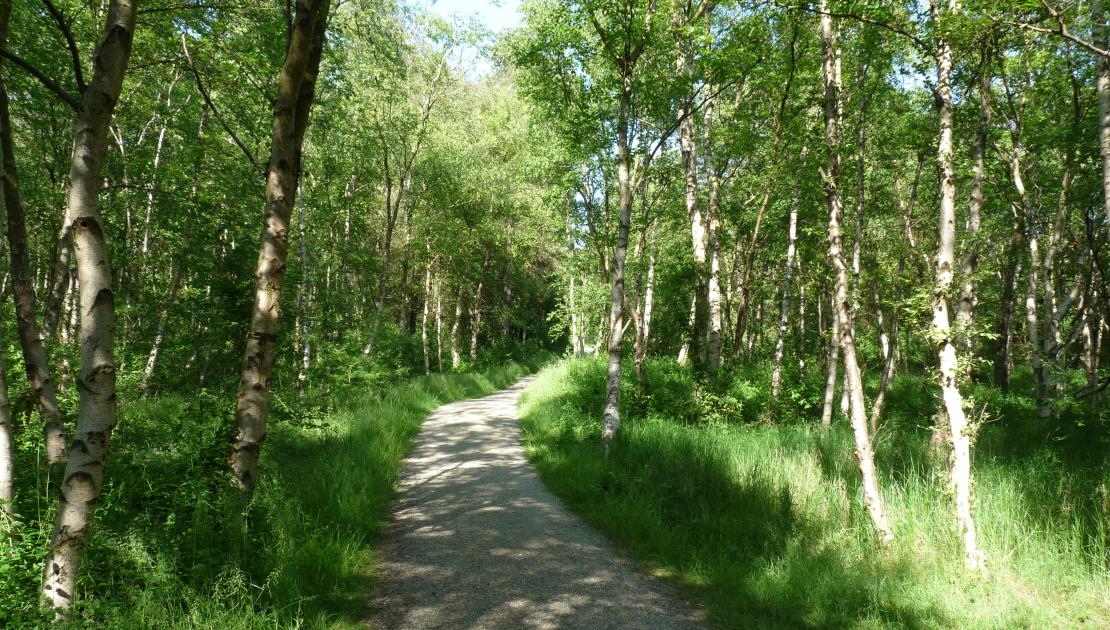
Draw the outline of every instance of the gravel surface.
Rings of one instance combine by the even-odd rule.
[[[527,380],[485,398],[452,403],[439,408],[425,422],[412,452],[405,460],[398,499],[382,542],[379,581],[371,598],[372,613],[367,622],[372,628],[521,628],[656,629],[705,628],[704,615],[621,556],[605,538],[570,512],[544,487],[522,452],[516,402]]]

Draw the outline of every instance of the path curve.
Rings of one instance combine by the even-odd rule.
[[[380,548],[381,564],[368,624],[375,629],[468,628],[692,629],[705,627],[702,612],[678,600],[671,591],[640,571],[602,536],[570,512],[543,485],[523,454],[517,417],[517,400],[531,379],[524,379],[512,387],[486,397],[444,405],[427,418],[401,473],[400,494]]]

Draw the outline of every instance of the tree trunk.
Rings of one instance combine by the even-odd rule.
[[[1102,321],[1101,316],[1095,305],[1099,299],[1098,290],[1091,289],[1091,294],[1086,300],[1085,312],[1081,323],[1082,329],[1081,337],[1083,344],[1083,348],[1080,360],[1087,378],[1087,387],[1093,389],[1097,386],[1098,376],[1097,372],[1098,366],[1097,339],[1098,341]]]
[[[437,275],[435,286],[435,316],[437,368],[439,372],[443,373],[442,314],[442,306],[441,295],[442,283],[441,279]]]
[[[839,332],[838,312],[835,306],[836,297],[834,293],[830,298],[830,315],[831,319],[829,329],[829,345],[827,353],[826,370],[826,382],[823,400],[822,417],[821,423],[824,428],[830,428],[834,411],[834,401],[838,376],[838,369],[840,361],[839,352],[840,348],[839,339]]]
[[[613,251],[611,277],[611,299],[609,313],[609,329],[606,392],[603,420],[602,441],[607,455],[620,426],[620,396],[622,345],[625,328],[623,306],[625,295],[625,266],[632,208],[632,185],[630,169],[629,134],[629,120],[632,91],[631,66],[627,61],[622,71],[617,128],[617,152],[619,211],[619,224]]]
[[[1097,62],[1097,83],[1099,126],[1099,142],[1102,165],[1103,205],[1106,219],[1110,223],[1110,59],[1103,55],[1098,55]],[[1092,5],[1092,19],[1096,45],[1105,51],[1110,45],[1110,31],[1107,27],[1107,21],[1102,0],[1095,0]]]
[[[643,305],[636,339],[634,360],[638,386],[642,393],[645,389],[646,383],[646,375],[644,371],[644,365],[646,361],[648,345],[650,341],[651,326],[654,304],[655,269],[657,253],[658,225],[658,217],[652,221],[652,231],[648,248],[648,260],[645,285],[643,295]]]
[[[800,188],[796,186],[793,193],[789,218],[787,255],[781,302],[779,324],[776,336],[774,367],[772,377],[772,399],[776,400],[781,392],[782,378],[782,370],[785,342],[789,322],[790,300],[795,263],[798,213],[798,209],[800,201]],[[804,163],[809,147],[804,147],[802,153],[802,163]]]
[[[1062,393],[1062,383],[1058,381],[1054,368],[1059,352],[1063,346],[1061,329],[1064,316],[1081,289],[1080,283],[1075,283],[1072,296],[1067,296],[1058,303],[1056,293],[1057,278],[1056,269],[1056,256],[1059,250],[1065,224],[1067,220],[1068,196],[1073,178],[1070,156],[1065,169],[1055,220],[1043,263],[1043,314],[1045,327],[1042,343],[1041,383],[1043,383],[1046,399],[1053,399]],[[1082,267],[1086,259],[1085,254],[1078,266]],[[1051,404],[1045,404],[1051,413]]]
[[[277,99],[274,105],[270,160],[265,191],[265,222],[256,272],[255,298],[247,338],[237,396],[237,431],[230,460],[234,485],[248,503],[254,491],[261,448],[266,436],[266,423],[269,388],[276,352],[280,297],[288,255],[288,235],[300,171],[300,149],[314,93],[315,82],[324,38],[329,0],[301,0],[297,5],[293,31],[278,81]]]
[[[63,225],[57,240],[57,251],[54,267],[51,273],[51,287],[43,316],[42,337],[45,341],[53,341],[58,331],[59,320],[65,321],[62,316],[71,282],[71,274],[70,270],[73,253],[71,226],[63,219]]]
[[[476,288],[470,311],[470,323],[471,333],[469,355],[471,368],[477,364],[478,356],[478,342],[481,329],[482,310],[481,306],[482,294],[487,273],[490,257],[490,252],[488,246],[485,250],[482,268],[478,284]]]
[[[953,124],[951,74],[953,54],[948,42],[942,37],[937,40],[937,101],[939,120],[938,153],[939,187],[939,234],[935,268],[936,276],[932,303],[933,315],[933,336],[936,344],[941,392],[952,446],[951,479],[954,491],[956,523],[964,545],[966,568],[975,571],[985,571],[985,557],[978,546],[971,504],[971,437],[958,384],[958,359],[949,319],[948,294],[952,286],[955,267],[955,200],[956,190],[952,142]],[[960,13],[959,0],[947,0],[946,14]],[[940,16],[939,0],[931,0],[931,10],[934,23]]]
[[[47,464],[59,464],[65,461],[66,434],[43,342],[37,323],[35,290],[30,265],[26,219],[18,182],[8,97],[4,83],[0,78],[0,148],[3,172],[2,185],[8,223],[8,239],[10,247],[11,271],[17,328],[23,355],[26,374],[42,421]],[[8,26],[12,5],[6,2],[0,10],[0,47],[6,47]]]
[[[911,228],[919,187],[920,175],[924,160],[924,153],[919,153],[908,207],[903,212],[904,227],[901,239],[895,286],[894,306],[892,310],[889,341],[884,357],[884,363],[879,389],[873,402],[870,417],[870,425],[872,432],[876,432],[879,426],[886,395],[893,387],[895,365],[900,346],[900,314],[904,285],[907,246],[911,240]],[[899,205],[902,205],[900,187],[896,180],[895,185]]]
[[[977,280],[975,276],[978,268],[978,238],[981,222],[981,210],[984,204],[983,189],[985,169],[985,157],[988,146],[991,117],[991,84],[992,76],[990,70],[992,53],[989,44],[984,44],[979,71],[979,93],[980,101],[979,124],[972,158],[973,168],[973,177],[970,196],[966,243],[961,266],[961,293],[956,312],[956,325],[957,333],[963,340],[963,346],[966,352],[972,352],[974,337],[972,329],[974,318],[974,310],[977,303]]]
[[[684,366],[688,360],[691,348],[691,336],[695,328],[696,320],[697,299],[696,296],[691,299],[687,328],[690,334],[683,337],[683,341],[677,356],[677,363]]]
[[[708,285],[709,273],[707,251],[708,242],[707,217],[703,216],[698,200],[698,159],[695,138],[695,127],[690,104],[682,105],[679,113],[682,119],[679,125],[679,146],[683,164],[685,207],[691,227],[692,249],[695,273],[692,327],[690,331],[690,354],[695,373],[704,373],[706,366],[709,325],[708,302]],[[688,25],[685,13],[676,19],[677,49],[676,71],[680,76],[693,77],[693,70],[689,41],[683,34],[682,27]]]
[[[714,147],[711,129],[713,113],[713,100],[709,99],[705,106],[705,154],[704,158],[707,174],[708,200],[706,221],[707,225],[708,273],[706,294],[707,308],[707,332],[705,370],[709,378],[714,378],[718,371],[721,359],[722,339],[721,275],[720,264],[719,239],[720,195],[721,179],[720,173],[714,161]]]
[[[461,287],[456,293],[454,317],[450,334],[451,367],[456,370],[461,366],[460,341],[460,326],[463,314],[462,293]]]
[[[153,159],[152,170],[147,196],[142,236],[141,251],[143,258],[143,266],[144,270],[148,267],[146,258],[150,250],[155,191],[157,183],[157,175],[161,160],[167,128],[167,124],[164,120],[160,128]],[[178,74],[175,69],[166,92],[166,103],[167,111],[171,107],[174,87],[178,79]]]
[[[154,372],[163,342],[170,312],[177,298],[182,272],[182,263],[176,262],[165,302],[159,314],[156,333],[140,383],[140,389],[144,396],[149,395],[149,382]]]
[[[828,149],[828,160],[822,176],[829,212],[829,255],[836,272],[835,295],[835,307],[840,347],[843,357],[851,400],[851,420],[855,442],[855,451],[861,473],[865,506],[881,544],[886,545],[892,542],[894,537],[886,518],[880,493],[866,417],[863,390],[854,341],[848,317],[849,300],[848,283],[848,268],[844,261],[841,227],[843,209],[838,186],[840,171],[840,53],[831,17],[828,13],[828,0],[820,0],[821,24],[820,28],[823,58],[825,136]]]
[[[4,352],[0,352],[0,536],[10,529],[15,518],[13,502],[14,498],[14,473],[13,458],[14,452],[13,429],[9,399]]]
[[[429,340],[429,336],[428,332],[430,304],[432,295],[431,266],[429,262],[425,269],[424,293],[422,319],[421,324],[421,338],[422,344],[424,369],[425,375],[430,375],[431,371]]]
[[[309,326],[307,306],[307,302],[310,291],[308,281],[311,271],[309,265],[305,219],[305,210],[303,206],[297,212],[298,218],[299,266],[300,274],[297,291],[297,338],[300,343],[293,346],[295,351],[300,350],[300,365],[297,376],[298,390],[302,396],[308,379],[308,372],[311,366],[311,353],[312,343],[309,337]]]
[[[573,275],[569,278],[568,289],[568,309],[570,312],[570,318],[569,335],[571,344],[572,354],[576,357],[581,356],[583,352],[579,335],[579,317],[577,307],[575,291],[575,285],[576,279]]]
[[[99,500],[110,436],[116,420],[116,368],[114,364],[114,297],[107,245],[100,210],[101,169],[114,106],[118,101],[131,51],[138,3],[131,0],[110,0],[106,27],[92,63],[93,75],[81,98],[74,134],[66,221],[73,226],[73,239],[80,286],[80,345],[79,404],[76,428],[61,487],[59,505],[49,553],[46,557],[41,595],[46,603],[56,610],[59,617],[66,617],[72,606],[80,562],[91,535],[96,504]]]

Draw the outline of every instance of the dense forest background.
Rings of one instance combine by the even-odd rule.
[[[1110,556],[1110,418],[1105,401],[1110,313],[1110,45],[1101,2],[1042,0],[975,2],[536,0],[524,3],[520,26],[495,35],[470,18],[447,19],[417,3],[365,0],[171,2],[6,0],[0,6],[0,126],[5,214],[0,289],[0,626],[32,628],[55,615],[89,625],[180,627],[339,626],[355,624],[373,575],[374,544],[401,460],[422,416],[443,401],[493,391],[560,352],[568,357],[545,371],[523,406],[528,453],[550,487],[597,526],[691,591],[723,626],[765,623],[787,627],[1098,627],[1110,622],[1105,597]]]

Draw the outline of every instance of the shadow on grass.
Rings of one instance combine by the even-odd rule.
[[[596,389],[604,380],[603,365],[577,361],[546,372],[527,394],[522,422],[528,455],[550,489],[574,509],[659,574],[667,576],[707,605],[714,622],[724,627],[829,628],[868,625],[920,628],[950,627],[955,621],[933,604],[895,596],[890,585],[914,570],[912,564],[876,554],[873,560],[859,553],[875,544],[862,514],[829,509],[816,503],[835,490],[799,487],[779,465],[790,466],[775,451],[783,446],[774,436],[745,434],[733,427],[687,426],[656,417],[626,418],[608,459],[598,447]],[[817,473],[813,484],[850,489],[851,468],[843,466],[841,454],[820,459],[833,465],[824,475]]]

